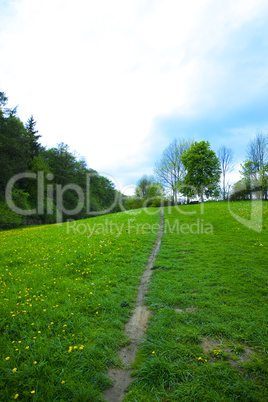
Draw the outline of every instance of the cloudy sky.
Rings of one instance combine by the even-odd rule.
[[[10,108],[18,105],[18,115],[24,123],[32,114],[37,122],[42,145],[51,147],[63,141],[87,160],[88,166],[106,175],[111,175],[124,193],[131,193],[131,188],[143,174],[151,174],[164,149],[174,138],[181,139],[208,140],[215,151],[223,144],[234,150],[236,165],[232,178],[238,179],[239,164],[245,160],[248,142],[255,137],[257,131],[268,132],[268,0],[156,0],[0,0],[0,90],[8,95]]]

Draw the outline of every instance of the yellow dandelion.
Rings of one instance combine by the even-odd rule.
[[[29,349],[29,346],[26,346],[25,349]]]
[[[34,361],[33,363],[34,365],[37,364],[37,361]]]
[[[14,399],[17,399],[19,395],[20,394],[16,394],[14,397]]]
[[[78,348],[81,350],[83,350],[84,346],[82,345]]]
[[[16,372],[17,370],[17,368],[13,368],[13,370],[11,371]]]
[[[66,383],[65,382],[64,379],[61,383],[62,384]]]
[[[35,392],[35,390],[33,390],[32,389],[31,394],[34,394]]]
[[[9,360],[10,358],[11,357],[6,357],[5,360]]]

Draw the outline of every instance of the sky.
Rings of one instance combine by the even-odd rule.
[[[42,145],[51,148],[62,142],[69,145],[70,150],[85,158],[89,167],[112,180],[120,191],[126,194],[132,193],[138,180],[145,174],[152,176],[156,162],[160,160],[164,149],[175,139],[192,139],[196,141],[208,141],[215,152],[223,145],[234,150],[235,168],[229,178],[231,182],[238,181],[240,165],[246,159],[248,143],[255,137],[257,132],[268,133],[268,0],[112,0],[0,0],[0,91],[5,92],[9,100],[9,107],[18,106],[18,115],[24,123],[32,114],[37,123]]]

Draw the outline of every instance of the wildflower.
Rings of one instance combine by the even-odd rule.
[[[84,346],[82,345],[78,348],[81,350],[83,350]]]
[[[152,354],[155,354],[155,351],[152,351]]]
[[[198,359],[199,361],[203,359],[201,358],[200,356]]]
[[[34,365],[37,364],[37,361],[34,361],[33,363]]]
[[[25,349],[29,349],[29,346],[26,346]]]
[[[9,360],[10,358],[11,357],[6,357],[5,360]]]
[[[16,394],[14,397],[14,399],[17,399],[19,395],[20,394]]]
[[[17,368],[13,368],[12,372],[13,370],[13,372],[17,371]]]
[[[65,382],[64,379],[61,383],[62,384],[66,383]]]
[[[33,390],[32,389],[31,394],[34,394],[35,392],[35,390]]]

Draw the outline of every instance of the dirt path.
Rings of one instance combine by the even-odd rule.
[[[114,368],[108,371],[108,375],[113,381],[113,386],[105,391],[104,396],[108,402],[118,402],[122,401],[125,395],[125,391],[128,386],[134,379],[130,376],[131,370],[131,365],[135,359],[139,343],[147,327],[148,319],[150,315],[150,311],[146,307],[144,303],[145,295],[148,289],[148,284],[151,277],[153,265],[160,248],[163,231],[163,211],[161,211],[160,222],[160,226],[157,239],[145,270],[143,273],[137,296],[135,308],[131,317],[125,328],[125,332],[129,337],[130,341],[130,345],[121,349],[119,352],[119,356],[124,366],[123,370]]]

